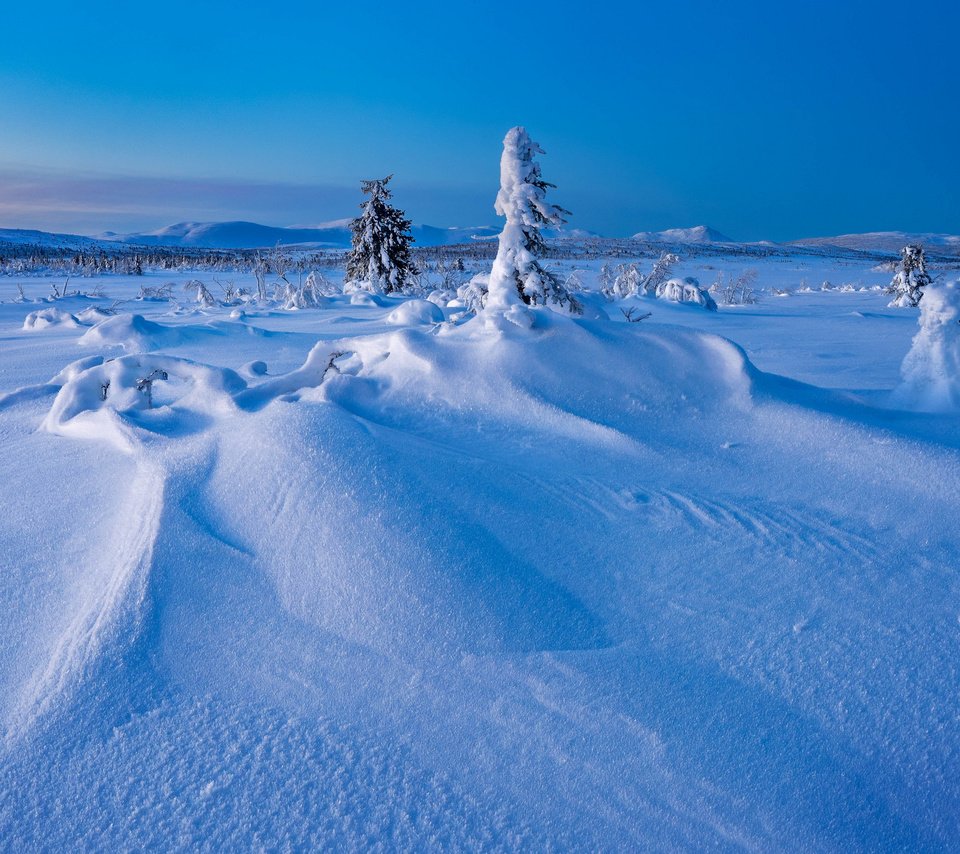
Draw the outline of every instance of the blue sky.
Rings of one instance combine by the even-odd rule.
[[[492,224],[500,142],[508,127],[523,123],[545,148],[544,175],[558,185],[554,200],[575,212],[571,224],[612,235],[705,222],[737,239],[780,239],[865,230],[960,231],[960,109],[960,4],[950,2],[660,3],[277,3],[270,6],[220,3],[90,4],[54,1],[6,8],[0,64],[0,226],[96,232],[160,227],[173,221],[246,218],[278,225],[309,224],[353,214],[360,179],[393,172],[396,199],[416,221],[442,225]]]

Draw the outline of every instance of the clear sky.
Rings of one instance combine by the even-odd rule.
[[[161,4],[50,1],[8,4],[3,13],[0,63],[0,226],[88,232],[153,228],[181,220],[249,219],[275,225],[306,225],[354,214],[360,179],[394,172],[395,199],[418,222],[442,225],[493,224],[500,144],[508,127],[523,123],[546,150],[544,176],[558,185],[553,199],[574,212],[573,225],[611,235],[706,223],[736,239],[783,239],[866,230],[960,231],[960,2],[672,2],[369,2],[248,4],[174,0]]]

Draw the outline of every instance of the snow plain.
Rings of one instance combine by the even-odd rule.
[[[757,287],[793,288],[793,294],[717,311],[641,300],[651,319],[627,324],[617,306],[589,297],[611,320],[578,320],[539,310],[532,330],[492,332],[480,323],[449,324],[432,304],[334,297],[320,309],[200,308],[184,300],[180,275],[174,301],[134,300],[141,279],[103,277],[103,297],[39,301],[50,289],[44,278],[21,279],[29,302],[13,303],[15,280],[0,280],[0,602],[1,836],[7,848],[190,848],[561,849],[955,850],[960,844],[960,417],[898,409],[891,397],[917,325],[917,311],[885,308],[888,276],[848,257],[756,260]],[[705,255],[677,270],[708,285],[717,271],[742,269],[743,260]],[[151,377],[151,407],[136,382]],[[598,262],[582,275],[592,288]]]

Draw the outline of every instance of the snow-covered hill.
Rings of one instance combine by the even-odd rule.
[[[802,239],[792,242],[792,245],[807,246],[836,247],[869,251],[898,252],[903,246],[913,243],[922,244],[927,250],[948,254],[960,254],[960,236],[935,233],[912,233],[900,231],[886,231]]]
[[[633,235],[633,239],[645,242],[656,243],[681,244],[734,243],[729,237],[706,225],[701,225],[690,228],[677,228],[654,232],[639,232]]]
[[[71,234],[60,234],[31,229],[14,229],[0,228],[0,243],[9,244],[17,246],[38,246],[46,248],[76,248],[99,245],[99,241],[95,238]]]
[[[303,245],[321,248],[348,248],[351,243],[349,220],[345,218],[312,226],[290,227],[277,227],[242,221],[220,222],[181,222],[155,231],[120,234],[108,233],[101,235],[101,239],[128,244],[222,249],[265,248],[277,245]],[[411,230],[416,244],[423,246],[445,245],[468,242],[479,239],[492,239],[500,230],[494,226],[441,228],[429,225],[414,225]]]

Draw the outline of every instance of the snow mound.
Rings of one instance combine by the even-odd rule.
[[[129,351],[145,352],[173,343],[177,337],[176,330],[149,320],[138,314],[122,313],[106,319],[87,330],[78,342],[83,346],[119,346]]]
[[[576,320],[544,308],[525,309],[531,328],[492,327],[482,319],[429,331],[414,327],[362,338],[317,344],[299,369],[264,379],[264,365],[247,365],[252,387],[237,373],[169,356],[131,355],[70,370],[42,426],[48,433],[109,440],[129,454],[142,445],[146,434],[174,439],[213,429],[219,437],[220,456],[211,494],[233,497],[217,521],[230,541],[254,555],[292,615],[344,640],[413,663],[476,653],[602,648],[610,642],[602,620],[558,580],[500,544],[484,517],[511,512],[493,482],[477,494],[448,476],[453,458],[441,448],[451,435],[474,435],[522,454],[540,445],[587,457],[596,451],[636,457],[655,423],[697,417],[719,406],[745,406],[750,394],[749,364],[740,349],[718,337],[675,329],[665,333]],[[261,496],[300,509],[264,520]],[[614,374],[622,391],[612,398],[590,392]],[[246,417],[244,429],[236,429],[236,417]]]
[[[903,381],[895,393],[895,400],[902,405],[924,411],[960,411],[960,280],[938,285],[927,285],[920,300],[919,331],[914,338],[911,348],[903,362],[901,370]]]
[[[115,315],[113,312],[105,310],[97,306],[93,306],[83,310],[76,315],[77,319],[83,324],[87,326],[92,326]]]
[[[81,360],[63,371],[55,380],[63,383],[41,427],[47,432],[81,438],[111,438],[126,451],[134,447],[133,428],[150,424],[138,415],[158,409],[172,410],[173,417],[156,426],[179,433],[190,428],[189,414],[222,415],[236,410],[234,396],[246,387],[246,382],[234,371],[207,366],[176,357],[140,354],[104,361],[98,358]]]
[[[52,327],[59,326],[70,328],[76,328],[80,326],[76,316],[57,308],[47,308],[29,313],[24,320],[22,329],[36,331]]]
[[[404,302],[390,313],[385,320],[388,324],[400,326],[429,325],[443,322],[445,318],[442,310],[432,301],[421,299],[412,299]]]
[[[708,310],[717,311],[717,305],[709,293],[701,287],[698,280],[692,277],[672,278],[658,285],[655,292],[657,298],[680,303],[690,303],[699,305]]]
[[[125,313],[109,317],[88,329],[79,340],[80,345],[91,347],[121,347],[129,352],[149,352],[164,348],[175,347],[216,337],[269,337],[274,333],[245,323],[240,324],[208,319],[202,313],[203,322],[168,325],[146,319],[142,315]],[[245,315],[241,314],[237,319],[244,320]]]
[[[357,290],[350,294],[350,304],[356,306],[360,306],[375,307],[381,304],[373,294],[362,290]]]

